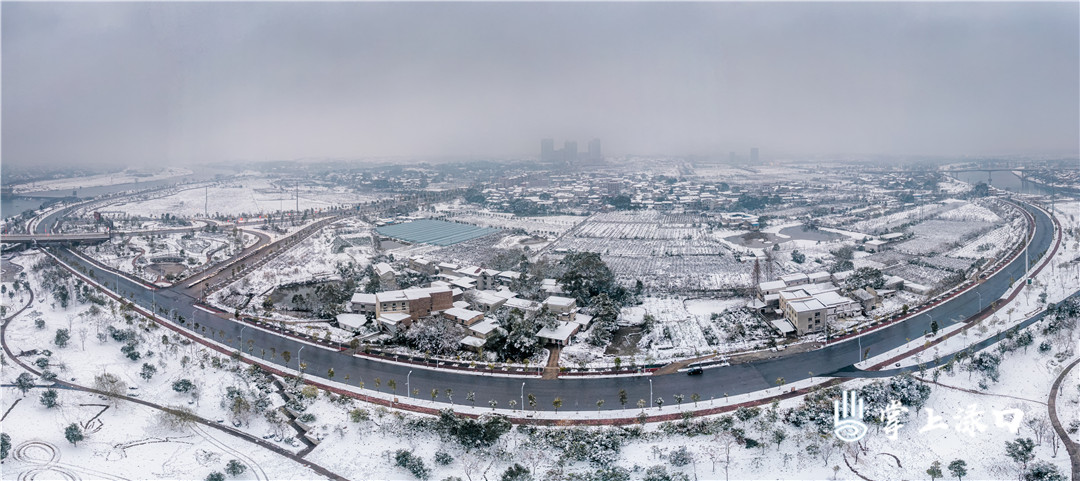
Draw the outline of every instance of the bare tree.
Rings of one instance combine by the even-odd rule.
[[[102,374],[95,376],[93,384],[94,389],[102,392],[114,402],[116,398],[125,394],[127,390],[127,385],[118,377],[104,371]]]
[[[85,342],[88,335],[89,331],[85,325],[83,325],[76,331],[79,337],[81,344],[81,349],[85,352]]]
[[[1051,426],[1049,422],[1045,416],[1036,415],[1026,419],[1024,422],[1027,427],[1032,430],[1036,437],[1036,444],[1041,445],[1043,436],[1048,432]]]
[[[825,466],[828,467],[830,457],[836,453],[842,445],[841,441],[836,441],[830,442],[826,440],[819,446],[819,454],[821,458],[824,462]]]
[[[549,456],[546,449],[542,447],[530,442],[519,447],[515,452],[514,457],[525,463],[532,473],[537,473],[539,468],[550,461]]]

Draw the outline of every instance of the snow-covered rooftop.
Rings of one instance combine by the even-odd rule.
[[[545,327],[536,333],[537,337],[544,339],[561,342],[564,344],[568,343],[570,338],[574,333],[578,327],[577,324],[568,322],[559,322],[558,326],[554,329],[550,329]]]

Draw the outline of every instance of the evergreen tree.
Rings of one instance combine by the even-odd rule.
[[[84,440],[84,435],[78,424],[73,423],[66,427],[64,432],[66,440],[77,446],[77,442]]]
[[[962,481],[963,476],[967,475],[966,462],[962,460],[958,459],[953,461],[948,465],[948,469],[952,475],[957,476],[958,481]]]
[[[0,460],[6,459],[7,456],[11,447],[10,436],[5,433],[0,433]]]
[[[15,382],[16,387],[25,395],[28,391],[34,387],[34,378],[30,374],[26,373],[21,373],[17,378]]]
[[[48,389],[41,394],[40,400],[41,404],[48,408],[52,408],[58,405],[57,399],[58,395],[57,391],[53,389]]]
[[[66,347],[67,344],[70,339],[70,334],[68,329],[58,329],[55,334],[54,342],[58,347],[62,348]]]
[[[1023,470],[1027,470],[1027,463],[1034,459],[1034,452],[1035,443],[1029,438],[1018,438],[1013,442],[1005,441],[1007,456],[1018,464],[1022,465]]]
[[[935,461],[931,465],[929,469],[926,470],[926,473],[931,477],[931,481],[943,477],[943,473],[941,469],[941,465],[940,461]]]
[[[226,464],[225,472],[231,476],[236,477],[241,475],[247,470],[247,466],[238,460],[236,459],[232,459]]]

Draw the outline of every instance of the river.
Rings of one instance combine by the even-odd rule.
[[[989,178],[987,172],[961,172],[953,174],[958,179],[973,185],[979,182],[983,182],[1000,189],[1018,193],[1042,195],[1050,195],[1052,190],[1033,182],[1023,180],[1018,176],[1012,172],[1000,171],[994,171],[989,173]]]
[[[78,199],[88,199],[102,195],[137,189],[141,190],[170,185],[183,182],[187,183],[211,180],[215,177],[215,173],[205,173],[192,174],[153,181],[117,184],[82,188],[74,190]],[[24,193],[13,199],[3,199],[0,203],[0,216],[6,218],[20,214],[26,210],[35,210],[54,199],[70,197],[72,193],[72,189],[53,190]]]

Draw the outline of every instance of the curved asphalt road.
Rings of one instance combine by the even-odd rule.
[[[390,392],[386,381],[396,380],[398,397],[405,402],[407,376],[411,388],[419,389],[419,400],[429,400],[432,388],[440,390],[439,400],[445,402],[445,389],[452,388],[456,404],[464,404],[467,392],[474,392],[477,406],[486,406],[489,400],[497,400],[500,408],[508,408],[508,402],[532,394],[536,396],[538,409],[553,410],[552,399],[562,397],[562,410],[596,409],[596,400],[605,399],[604,409],[619,409],[618,392],[624,388],[628,394],[627,408],[634,408],[638,399],[649,399],[651,390],[653,398],[662,397],[671,405],[675,394],[684,394],[687,402],[695,392],[704,400],[772,388],[779,377],[790,383],[813,375],[820,376],[844,370],[860,359],[860,344],[854,340],[831,344],[821,349],[768,360],[708,369],[700,377],[677,374],[664,376],[632,375],[603,378],[582,378],[566,377],[553,380],[475,374],[403,365],[348,355],[335,350],[308,344],[297,358],[297,354],[305,343],[242,324],[230,318],[214,315],[194,308],[196,298],[173,290],[156,290],[156,296],[145,286],[120,277],[120,291],[134,293],[129,299],[148,308],[154,304],[168,311],[175,310],[189,320],[185,325],[190,327],[192,319],[222,342],[238,348],[242,328],[244,342],[253,341],[256,356],[263,349],[277,348],[278,358],[264,361],[297,370],[300,359],[307,364],[308,375],[324,377],[330,367],[335,371],[334,381],[341,382],[349,375],[347,383],[356,386],[363,380],[366,390],[375,389],[374,378],[381,378],[383,392]],[[1014,261],[982,284],[926,311],[943,327],[962,321],[980,310],[979,306],[997,299],[1005,293],[1013,277],[1018,283],[1024,278],[1025,258],[1022,252]],[[861,335],[861,347],[872,356],[894,348],[922,335],[931,322],[926,314]],[[1036,219],[1034,237],[1029,247],[1033,255],[1047,250],[1051,244],[1054,224],[1046,214],[1029,206],[1024,206]],[[61,252],[69,264],[84,266],[111,287],[115,278],[112,273]],[[292,353],[291,361],[285,365],[280,354],[283,350]]]

